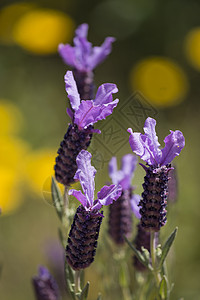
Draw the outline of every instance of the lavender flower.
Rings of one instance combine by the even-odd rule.
[[[68,44],[64,45],[65,44],[60,44],[58,48],[59,53],[63,59],[65,63],[73,68],[74,75],[77,83],[79,93],[82,99],[86,100],[93,99],[94,95],[93,72],[94,68],[104,60],[110,53],[112,48],[112,43],[116,40],[112,37],[107,37],[104,42],[100,47],[92,47],[92,45],[87,39],[88,28],[88,24],[83,24],[78,27],[76,31],[76,35],[74,39],[74,48]]]
[[[111,237],[115,242],[117,244],[124,244],[124,236],[129,237],[132,232],[132,218],[131,207],[133,204],[134,210],[139,211],[137,204],[135,204],[135,199],[136,201],[138,195],[132,195],[133,187],[131,186],[131,182],[133,177],[137,162],[137,157],[131,154],[126,154],[128,155],[123,156],[121,162],[121,168],[119,171],[117,168],[117,160],[114,156],[110,161],[109,166],[109,174],[114,184],[120,184],[122,187],[122,193],[121,197],[117,201],[110,205],[109,210],[109,233]]]
[[[36,298],[38,300],[58,300],[60,299],[60,295],[58,286],[54,279],[49,272],[48,269],[42,266],[40,266],[39,269],[38,276],[34,276],[32,280]]]
[[[159,148],[160,145],[155,131],[156,121],[150,117],[145,120],[144,130],[145,134],[138,133],[134,133],[130,127],[127,131],[131,134],[129,139],[130,145],[134,153],[138,155],[147,163],[148,167],[142,165],[146,172],[145,181],[143,185],[144,191],[142,195],[143,199],[139,202],[141,218],[141,224],[146,230],[155,231],[159,231],[161,226],[165,225],[166,221],[166,210],[168,190],[168,182],[169,178],[168,174],[171,169],[171,161],[178,155],[179,155],[185,144],[185,138],[180,130],[172,131],[164,140],[166,146],[162,149]]]
[[[80,71],[84,72],[91,71],[107,57],[110,53],[112,48],[112,43],[116,40],[112,37],[107,37],[104,42],[100,47],[92,47],[92,44],[87,40],[88,28],[88,24],[83,24],[78,27],[76,31],[76,35],[74,39],[74,48],[68,44],[64,45],[65,44],[59,44],[58,50],[65,63],[70,66]]]
[[[76,158],[79,152],[83,149],[87,149],[90,143],[92,137],[92,133],[95,132],[100,133],[100,130],[93,130],[93,124],[100,120],[104,119],[111,114],[113,110],[117,105],[119,101],[118,99],[113,100],[112,94],[117,93],[118,90],[115,84],[106,83],[101,85],[98,89],[94,100],[81,100],[77,88],[72,72],[68,71],[65,76],[66,89],[71,106],[72,109],[67,109],[68,114],[72,120],[72,124],[70,124],[67,132],[64,137],[64,139],[61,143],[58,151],[58,155],[56,159],[55,172],[56,179],[61,183],[67,186],[74,181],[74,175],[77,169],[76,162]]]
[[[75,196],[81,204],[78,208],[69,234],[68,243],[66,250],[66,259],[69,265],[75,270],[83,269],[89,266],[93,262],[96,250],[98,237],[103,215],[103,211],[99,212],[103,205],[109,205],[120,197],[122,190],[121,186],[113,185],[103,187],[97,194],[97,199],[94,201],[94,194],[95,186],[94,179],[96,172],[95,168],[91,164],[91,154],[83,149],[77,156],[77,164],[78,168],[74,178],[80,180],[80,181],[84,194],[79,190],[79,191],[73,189],[69,190],[69,195]]]

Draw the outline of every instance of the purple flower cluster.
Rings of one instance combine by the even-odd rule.
[[[125,240],[124,241],[124,236],[129,237],[132,233],[132,210],[137,217],[140,217],[138,204],[140,200],[140,196],[133,194],[133,189],[131,183],[137,163],[137,157],[131,154],[127,154],[122,157],[121,164],[121,168],[119,171],[117,168],[117,161],[116,156],[112,158],[109,163],[109,174],[114,184],[121,185],[122,189],[122,193],[117,201],[110,205],[109,210],[109,234],[116,244],[124,244]]]
[[[156,121],[150,117],[145,121],[144,130],[145,134],[138,133],[134,133],[130,127],[127,131],[131,134],[129,139],[130,145],[134,153],[138,155],[147,163],[147,167],[142,165],[146,172],[146,175],[144,179],[142,198],[139,204],[141,217],[141,224],[147,231],[159,231],[161,226],[164,226],[166,222],[166,206],[167,206],[169,171],[172,169],[170,163],[181,151],[185,145],[185,138],[180,130],[173,131],[164,139],[165,145],[164,149],[160,149],[160,145],[155,131]]]
[[[68,94],[68,98],[69,98],[72,110],[68,108],[67,111],[68,114],[72,120],[73,123],[77,125],[79,130],[86,129],[90,125],[94,125],[98,121],[104,119],[112,113],[113,109],[118,105],[119,99],[115,99],[113,102],[113,94],[118,92],[117,85],[109,83],[103,84],[98,88],[95,99],[93,100],[81,100],[78,91],[76,83],[74,79],[72,71],[68,71],[65,76],[66,91]]]
[[[112,37],[107,37],[104,42],[100,47],[92,47],[92,44],[87,40],[88,28],[88,24],[81,24],[76,30],[76,34],[74,38],[74,47],[68,44],[64,45],[65,44],[60,44],[58,48],[59,53],[63,59],[66,64],[80,71],[84,72],[91,71],[105,59],[110,53],[112,49],[112,44],[116,39]]]
[[[93,262],[96,251],[100,227],[102,221],[103,213],[100,209],[101,209],[103,205],[110,205],[119,198],[122,192],[122,189],[120,185],[116,185],[104,186],[97,194],[97,199],[94,199],[95,184],[94,179],[96,172],[95,168],[91,164],[91,154],[83,149],[77,156],[77,164],[78,168],[74,178],[80,181],[83,191],[72,189],[69,190],[69,195],[74,195],[81,204],[78,208],[69,234],[68,243],[66,249],[66,259],[68,263],[74,270],[78,270],[86,268]]]
[[[100,133],[100,130],[92,128],[97,121],[104,119],[111,114],[113,110],[117,105],[119,101],[118,99],[113,100],[113,94],[119,92],[115,84],[107,83],[100,85],[94,98],[94,91],[93,76],[92,72],[95,67],[104,60],[111,51],[111,46],[114,38],[108,37],[100,47],[92,47],[91,43],[87,41],[88,24],[82,24],[77,28],[74,40],[74,48],[70,45],[59,45],[59,52],[63,59],[69,66],[73,67],[73,71],[67,71],[65,77],[65,85],[69,100],[70,100],[71,108],[67,108],[67,112],[72,121],[60,145],[56,159],[55,170],[55,176],[58,181],[66,186],[68,186],[74,182],[74,175],[77,169],[76,162],[76,157],[81,150],[86,150],[90,144],[93,132]]]
[[[38,271],[38,275],[33,277],[32,281],[35,293],[36,299],[39,300],[59,300],[60,298],[60,294],[58,286],[55,280],[49,272],[48,269],[42,266],[40,266]]]

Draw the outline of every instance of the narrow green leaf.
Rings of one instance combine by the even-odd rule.
[[[90,283],[88,281],[87,283],[83,289],[80,295],[80,300],[87,300],[87,298],[89,290]]]
[[[164,275],[160,283],[159,292],[159,294],[162,300],[167,300],[168,298],[168,284],[166,276]]]
[[[63,208],[64,204],[63,202],[63,198],[57,184],[55,179],[53,178],[55,177],[52,177],[52,181],[51,188],[53,203],[57,213],[60,220],[62,220],[63,212]]]
[[[75,273],[72,269],[67,263],[66,261],[65,264],[65,278],[66,284],[69,290],[69,291],[71,294],[73,300],[76,300],[75,291]]]
[[[131,248],[138,259],[138,260],[148,268],[150,267],[149,265],[140,251],[138,251],[132,243],[124,236],[125,241],[126,241],[130,248]]]
[[[162,253],[159,264],[159,269],[161,268],[164,262],[171,247],[176,236],[176,235],[178,228],[176,227],[175,229],[169,237],[164,245],[162,249]]]

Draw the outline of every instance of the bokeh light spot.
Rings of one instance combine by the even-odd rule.
[[[192,66],[198,70],[200,70],[200,27],[197,27],[192,30],[187,34],[184,42],[184,46],[185,54],[188,60]]]
[[[39,150],[34,152],[30,152],[26,159],[25,164],[25,170],[26,178],[30,188],[34,191],[37,195],[45,197],[46,201],[51,204],[51,176],[54,176],[54,168],[55,162],[56,152],[51,149],[41,149]],[[59,186],[62,188],[63,191],[62,185]]]
[[[35,54],[43,55],[46,54],[51,54],[56,52],[59,43],[65,43],[71,41],[74,31],[75,26],[74,22],[71,17],[61,12],[55,10],[51,10],[37,9],[29,12],[22,16],[16,24],[13,30],[13,37],[16,43],[25,49]]]
[[[34,8],[35,4],[31,3],[20,2],[12,4],[3,7],[0,11],[0,41],[5,44],[12,44],[13,42],[13,38],[12,34],[13,28],[15,24],[19,19],[24,14],[33,8]]]
[[[16,106],[11,103],[7,101],[2,99],[2,101],[0,98],[0,135],[4,136],[7,135],[14,134],[18,133],[23,124],[23,119],[22,115],[20,111]]]
[[[167,58],[163,57],[151,57],[145,59],[141,61],[132,69],[130,77],[133,90],[135,91],[137,90],[141,92],[150,103],[159,107],[166,107],[176,105],[183,100],[187,93],[189,84],[186,76],[184,72],[178,64]]]

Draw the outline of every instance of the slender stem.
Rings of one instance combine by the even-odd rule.
[[[161,277],[158,269],[156,263],[155,245],[155,232],[152,231],[150,235],[150,248],[151,256],[151,260],[153,271],[152,271],[153,273],[156,285],[156,287],[157,291],[158,291],[161,279]],[[158,299],[160,299],[159,296]]]

